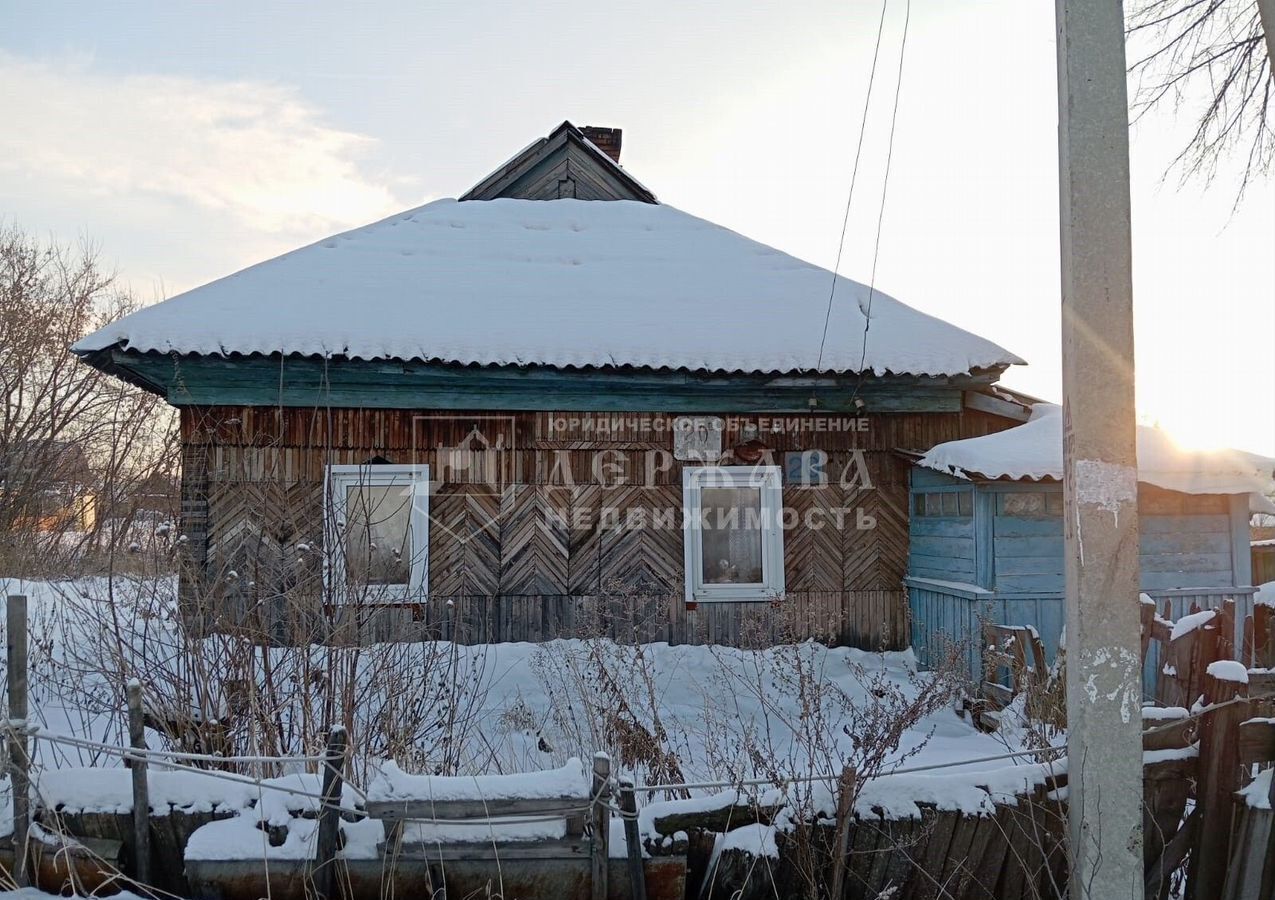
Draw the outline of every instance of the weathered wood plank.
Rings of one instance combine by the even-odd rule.
[[[587,865],[590,857],[590,841],[573,839],[560,841],[546,840],[531,842],[502,842],[497,844],[472,842],[439,844],[431,842],[423,844],[404,842],[397,853],[397,857],[406,860],[468,861],[555,860],[579,860],[582,865]]]
[[[1248,715],[1247,704],[1221,705],[1246,694],[1246,685],[1206,675],[1204,681],[1204,699],[1207,706],[1219,707],[1203,714],[1200,733],[1200,763],[1197,802],[1201,815],[1199,838],[1192,851],[1188,883],[1188,900],[1220,896],[1224,886],[1227,865],[1230,859],[1232,825],[1236,790],[1242,785],[1239,758],[1238,726]]]
[[[1275,719],[1255,719],[1241,723],[1239,727],[1239,760],[1242,765],[1270,763],[1275,760]]]
[[[564,817],[570,812],[588,804],[588,795],[584,791],[580,795],[543,798],[472,800],[440,800],[418,799],[367,802],[366,809],[368,817],[383,820],[459,820],[480,821],[517,816],[555,814],[561,812]]]

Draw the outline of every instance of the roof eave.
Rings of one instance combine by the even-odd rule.
[[[73,348],[68,351],[75,355],[84,363],[106,374],[110,375],[150,393],[167,398],[168,388],[149,379],[123,362],[128,357],[123,342],[117,342],[109,346],[94,350],[78,350]]]

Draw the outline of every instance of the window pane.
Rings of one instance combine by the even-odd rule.
[[[972,497],[973,495],[971,491],[966,490],[959,493],[959,515],[963,517],[972,517]]]
[[[926,516],[942,516],[941,495],[937,493],[929,493],[925,495],[926,499]]]
[[[1018,492],[1002,494],[1002,513],[1011,516],[1042,516],[1046,514],[1046,495],[1042,492],[1031,491],[1033,492]]]
[[[763,545],[761,491],[755,487],[739,488],[705,487],[701,490],[703,579],[705,584],[759,584],[763,582],[762,557]]]
[[[346,488],[346,568],[352,583],[370,585],[405,585],[409,583],[411,566],[410,517],[412,494],[411,486],[359,485]]]
[[[919,493],[914,495],[914,514],[919,517],[923,517],[926,515],[925,502],[925,494]]]
[[[1063,512],[1064,500],[1064,495],[1062,491],[1057,491],[1046,494],[1046,511],[1051,516],[1061,516]]]
[[[953,492],[946,492],[941,495],[942,499],[943,516],[954,517],[958,515],[958,503],[957,494]]]

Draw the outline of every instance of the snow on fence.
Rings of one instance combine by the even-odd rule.
[[[1188,900],[1217,897],[1226,900],[1271,900],[1275,895],[1275,827],[1272,823],[1270,767],[1275,760],[1275,609],[1260,603],[1238,624],[1234,600],[1207,611],[1194,606],[1173,622],[1167,602],[1162,616],[1152,601],[1143,597],[1142,657],[1158,659],[1153,706],[1144,707],[1146,767],[1144,833],[1147,898],[1164,898],[1171,877],[1186,864]],[[1022,694],[1028,712],[1043,705],[1033,695],[1047,694],[1063,677],[1045,670],[1039,638],[1028,628],[991,625],[985,629],[988,665],[984,686],[985,703],[994,711],[981,720],[994,726],[996,713]],[[998,672],[1008,672],[1008,684],[995,679]],[[1184,818],[1188,801],[1193,801],[1192,813]]]

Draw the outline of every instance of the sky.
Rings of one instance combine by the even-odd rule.
[[[6,0],[0,10],[0,219],[62,242],[89,241],[135,295],[156,301],[333,233],[439,197],[458,196],[518,150],[563,121],[624,128],[623,164],[663,201],[824,266],[836,260],[881,4],[859,0],[563,2],[173,2],[68,3]],[[899,76],[906,0],[890,0],[840,272],[999,343],[1030,362],[1005,374],[1004,384],[1053,401],[1060,398],[1057,101],[1053,4],[1016,0],[913,0]],[[1236,208],[1236,166],[1226,163],[1211,185],[1164,174],[1191,123],[1169,108],[1140,120],[1131,131],[1134,273],[1139,415],[1191,446],[1235,446],[1275,455],[1275,177],[1253,186]],[[895,87],[900,98],[888,182],[884,178]]]

